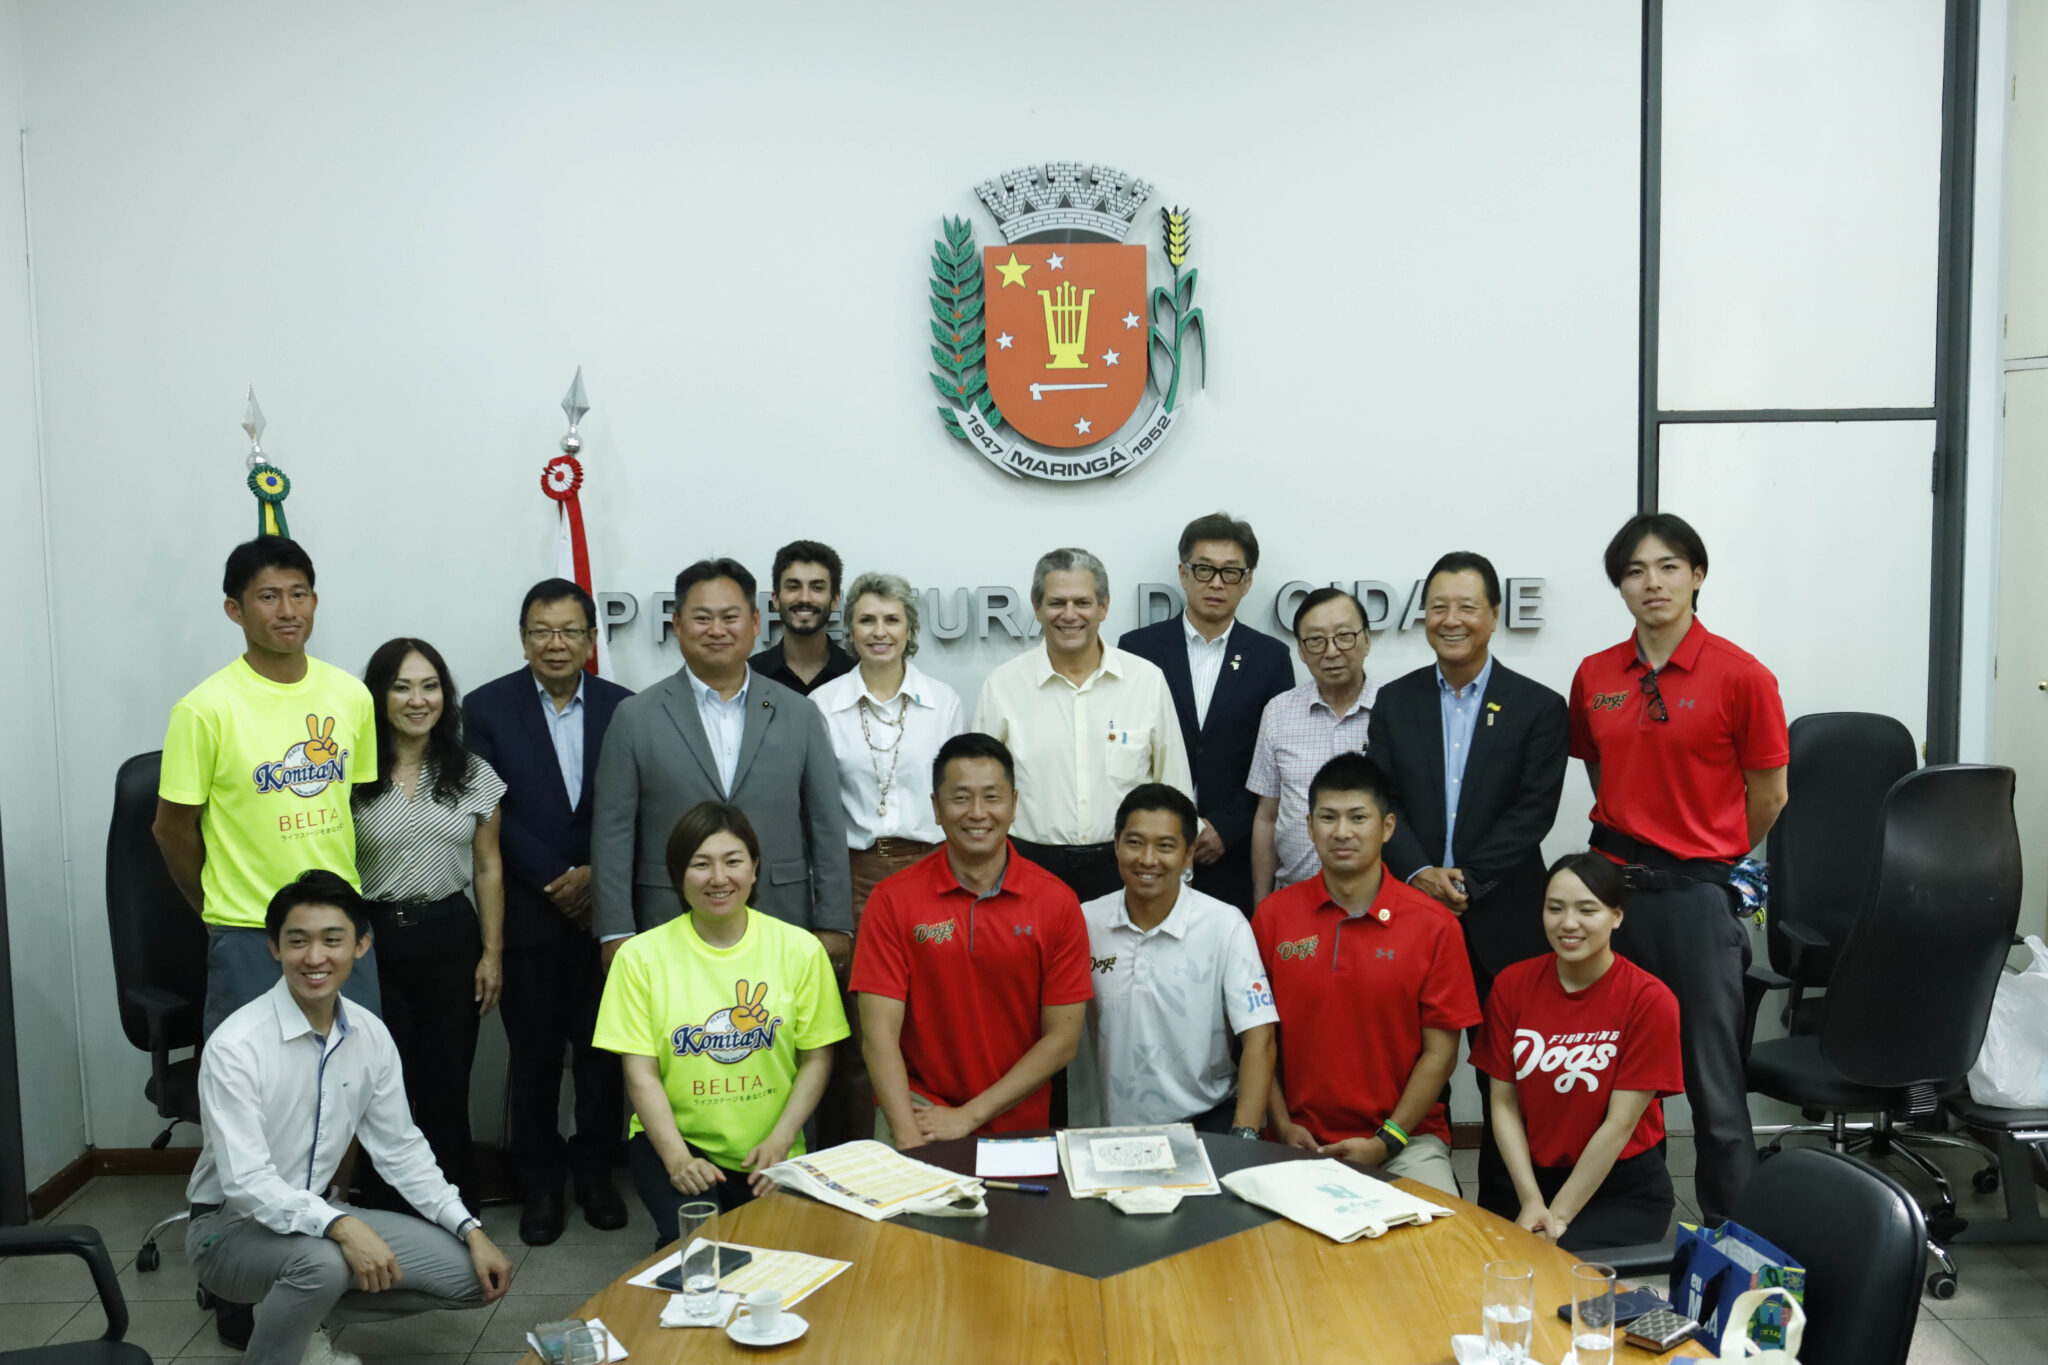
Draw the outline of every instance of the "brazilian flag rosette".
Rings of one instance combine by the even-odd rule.
[[[258,535],[289,536],[284,504],[291,490],[291,483],[287,475],[275,465],[265,462],[250,468],[246,484],[258,502]]]

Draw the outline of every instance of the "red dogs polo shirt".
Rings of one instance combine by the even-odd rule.
[[[900,1043],[912,1091],[944,1106],[960,1107],[995,1083],[1041,1038],[1040,1007],[1084,1003],[1092,997],[1088,936],[1078,900],[1066,885],[1010,848],[1001,885],[982,899],[957,882],[944,847],[876,886],[863,913],[849,989],[899,999],[906,1005]],[[980,1130],[994,1132],[1047,1127],[1050,1116],[1050,1082]]]
[[[1750,852],[1743,771],[1775,769],[1789,762],[1787,725],[1776,678],[1754,657],[1695,622],[1656,678],[1668,719],[1658,722],[1640,683],[1646,671],[1634,637],[1584,659],[1574,678],[1570,698],[1570,753],[1600,767],[1600,783],[1591,820],[1685,860],[1738,861]]]
[[[1512,964],[1495,980],[1472,1061],[1477,1071],[1514,1084],[1533,1163],[1540,1167],[1573,1167],[1606,1115],[1614,1091],[1648,1091],[1656,1094],[1617,1159],[1630,1158],[1656,1145],[1665,1135],[1661,1098],[1684,1090],[1678,1004],[1670,988],[1619,954],[1603,977],[1581,992],[1566,992],[1558,975],[1554,953]]]
[[[1251,923],[1280,1017],[1280,1078],[1292,1118],[1324,1143],[1374,1135],[1396,1106],[1421,1054],[1423,1028],[1458,1031],[1481,1021],[1463,936],[1453,915],[1435,900],[1386,873],[1371,908],[1355,918],[1330,899],[1321,874],[1279,890],[1262,901]],[[1445,1105],[1436,1103],[1411,1133],[1450,1140]]]

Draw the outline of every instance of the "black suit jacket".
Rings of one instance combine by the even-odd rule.
[[[1198,810],[1222,838],[1226,852],[1216,863],[1196,869],[1196,887],[1251,912],[1250,835],[1258,800],[1245,786],[1266,702],[1295,685],[1291,653],[1282,642],[1240,622],[1234,622],[1205,723],[1198,727],[1182,614],[1124,634],[1117,645],[1162,669],[1177,711],[1195,785]]]
[[[508,786],[500,805],[506,946],[532,946],[587,932],[557,910],[542,888],[574,867],[589,864],[596,767],[606,732],[618,703],[632,694],[629,689],[591,675],[583,681],[584,717],[583,775],[579,802],[573,809],[541,708],[545,705],[530,669],[522,668],[469,692],[464,708],[466,744],[489,763]]]
[[[1541,918],[1545,866],[1540,845],[1554,823],[1568,759],[1568,715],[1565,700],[1552,690],[1512,670],[1495,657],[1461,782],[1453,855],[1473,898],[1461,919],[1475,970],[1490,979],[1508,964],[1548,951]],[[1368,727],[1370,757],[1393,779],[1400,794],[1399,821],[1383,855],[1389,869],[1404,879],[1424,867],[1443,865],[1446,816],[1442,715],[1437,669],[1433,663],[1385,684],[1377,694]]]

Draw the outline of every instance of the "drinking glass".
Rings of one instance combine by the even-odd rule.
[[[681,1268],[685,1316],[697,1321],[708,1322],[717,1319],[721,1305],[719,1251],[716,1239],[718,1206],[714,1201],[694,1201],[683,1204],[679,1210],[678,1229],[684,1252]]]
[[[1612,1266],[1580,1262],[1572,1267],[1571,1278],[1573,1289],[1573,1348],[1577,1365],[1612,1365],[1615,1342],[1616,1271]]]
[[[602,1326],[586,1325],[569,1330],[563,1337],[563,1365],[604,1365],[609,1355],[609,1335]]]
[[[1533,1331],[1534,1309],[1534,1266],[1522,1261],[1496,1261],[1485,1264],[1483,1275],[1483,1333],[1489,1360],[1519,1364],[1527,1360]]]

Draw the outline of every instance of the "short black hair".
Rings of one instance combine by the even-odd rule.
[[[1186,563],[1194,545],[1203,541],[1233,541],[1242,549],[1248,569],[1255,570],[1259,559],[1259,546],[1256,536],[1248,522],[1231,517],[1227,512],[1218,511],[1195,519],[1184,528],[1178,544],[1178,558],[1181,563]]]
[[[309,588],[316,586],[314,566],[307,552],[295,541],[284,536],[262,535],[234,547],[226,561],[223,579],[223,596],[239,601],[253,578],[266,569],[296,570],[304,575]]]
[[[705,841],[717,833],[726,832],[738,838],[758,868],[761,857],[758,836],[749,818],[739,806],[724,802],[707,801],[698,804],[683,814],[672,829],[665,851],[666,864],[670,879],[680,902],[685,873],[691,860]]]
[[[1310,782],[1307,803],[1312,813],[1321,794],[1328,792],[1356,792],[1370,795],[1380,815],[1392,814],[1396,811],[1397,795],[1394,783],[1381,767],[1362,752],[1350,751],[1336,755],[1320,768]]]
[[[675,607],[680,610],[691,588],[699,584],[722,578],[733,580],[742,591],[750,607],[758,609],[756,597],[757,583],[752,573],[736,560],[729,557],[700,559],[677,574],[674,587]]]
[[[1353,592],[1334,586],[1317,588],[1306,594],[1297,608],[1290,626],[1292,632],[1299,638],[1302,621],[1309,612],[1332,601],[1343,599],[1351,602],[1358,614],[1362,629],[1370,629],[1369,619],[1363,605]]]
[[[595,630],[598,624],[596,607],[592,596],[574,581],[559,577],[552,577],[538,582],[527,591],[520,607],[519,622],[522,631],[526,628],[529,612],[537,604],[545,605],[572,599],[583,608],[588,628]]]
[[[1612,585],[1618,588],[1626,574],[1629,563],[1644,539],[1654,536],[1671,549],[1691,567],[1704,572],[1708,567],[1707,549],[1697,531],[1684,519],[1673,513],[1640,513],[1626,521],[1607,546],[1604,556],[1604,567]],[[1693,607],[1697,607],[1698,593],[1696,589],[1693,594]]]
[[[1426,597],[1429,585],[1437,575],[1446,573],[1475,572],[1482,578],[1488,604],[1498,610],[1502,600],[1499,577],[1493,565],[1485,556],[1469,551],[1454,551],[1441,556],[1430,569],[1424,580],[1424,591]]]
[[[836,599],[841,593],[843,567],[841,557],[830,547],[818,541],[801,539],[788,543],[777,551],[773,561],[771,577],[771,592],[778,592],[783,574],[792,564],[802,562],[821,564],[828,569],[830,594]]]
[[[1116,813],[1114,829],[1117,836],[1121,836],[1130,817],[1138,812],[1165,811],[1178,817],[1182,827],[1184,839],[1191,844],[1196,838],[1199,828],[1199,816],[1195,805],[1185,793],[1167,784],[1154,782],[1142,784],[1132,790],[1123,798]],[[1219,537],[1202,537],[1213,540]]]
[[[366,905],[358,890],[337,873],[324,869],[308,869],[275,892],[266,909],[265,924],[268,937],[274,944],[280,940],[283,928],[291,910],[308,905],[328,905],[344,911],[348,915],[358,939],[370,934],[371,928]]]
[[[1620,908],[1624,906],[1627,895],[1625,878],[1619,866],[1599,852],[1583,850],[1562,856],[1551,865],[1546,875],[1546,884],[1560,873],[1569,872],[1578,878],[1595,899],[1611,907]]]
[[[956,760],[989,759],[999,762],[1009,785],[1015,788],[1015,767],[1012,754],[1003,742],[988,734],[970,731],[951,737],[940,747],[933,761],[932,786],[935,792],[943,785],[945,772],[949,763]]]

